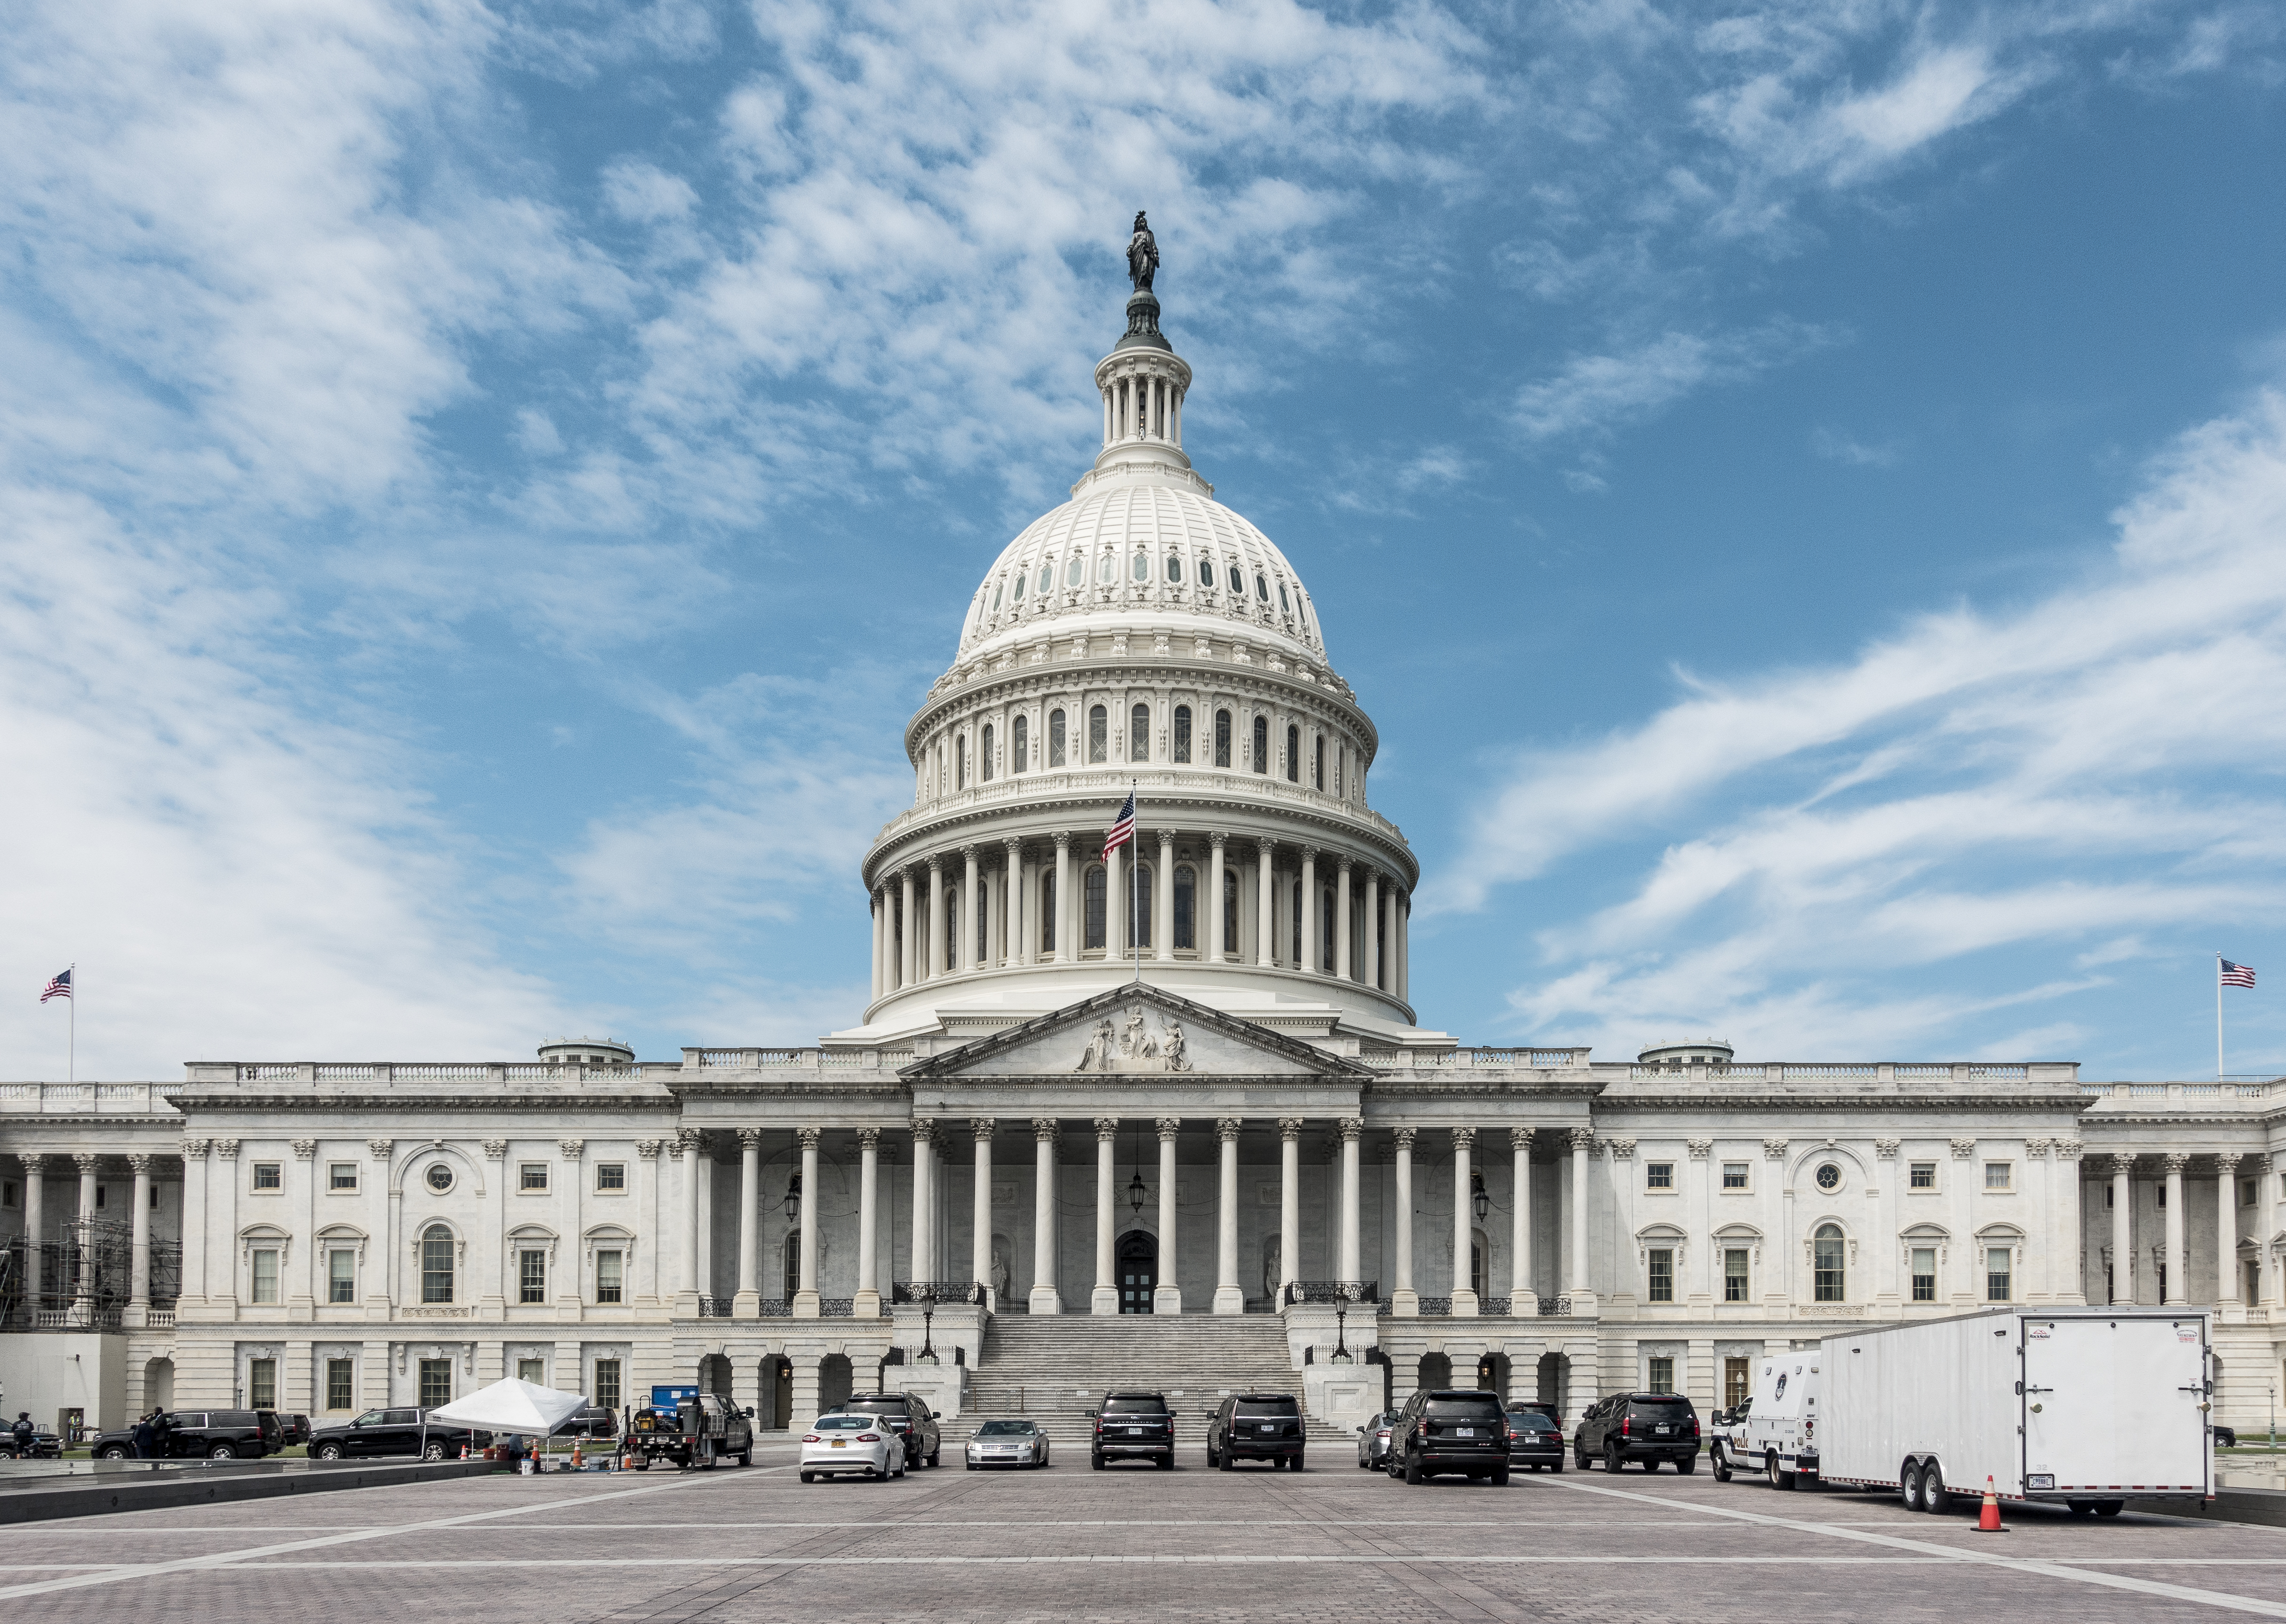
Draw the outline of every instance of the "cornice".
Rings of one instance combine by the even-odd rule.
[[[1696,1113],[1718,1112],[1769,1115],[1776,1110],[1833,1109],[1886,1112],[1902,1109],[1940,1110],[1952,1115],[2030,1109],[2079,1114],[2091,1102],[2086,1097],[2058,1092],[2053,1093],[1851,1093],[1604,1094],[1598,1102],[1605,1114],[1637,1108]]]
[[[197,1111],[282,1110],[306,1113],[313,1109],[341,1110],[371,1109],[396,1116],[407,1113],[461,1111],[550,1113],[560,1116],[585,1112],[610,1113],[674,1112],[677,1097],[672,1091],[650,1095],[598,1094],[595,1096],[534,1095],[508,1092],[488,1094],[429,1094],[398,1091],[382,1094],[228,1092],[196,1095],[186,1091],[175,1096],[185,1115]]]
[[[1036,665],[1022,658],[1008,670],[981,669],[966,680],[929,696],[909,721],[903,735],[910,761],[915,761],[916,743],[964,707],[999,703],[995,695],[1031,683],[1042,686],[1212,687],[1239,693],[1265,691],[1310,696],[1351,721],[1363,737],[1368,765],[1378,752],[1378,729],[1347,685],[1328,665],[1317,666],[1330,681],[1305,680],[1294,671],[1275,671],[1258,662],[1242,666],[1224,660],[1202,660],[1194,654],[1139,655],[1131,650],[1127,656],[1055,656]],[[1131,682],[1103,680],[1119,674],[1132,674],[1146,680]],[[1076,675],[1085,678],[1076,684],[1068,680]]]

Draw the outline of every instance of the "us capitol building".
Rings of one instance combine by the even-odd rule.
[[[808,1048],[698,1046],[651,1061],[615,1043],[562,1039],[523,1061],[199,1060],[179,1082],[0,1084],[0,1374],[8,1407],[111,1425],[149,1407],[259,1405],[335,1419],[374,1405],[435,1404],[508,1374],[624,1403],[660,1384],[706,1385],[782,1427],[876,1382],[927,1392],[944,1411],[1079,1411],[1081,1390],[1113,1378],[1197,1393],[1273,1379],[1303,1390],[1315,1421],[1344,1429],[1420,1384],[1478,1384],[1555,1402],[1568,1422],[1602,1391],[1677,1388],[1706,1407],[1740,1397],[1751,1360],[1851,1324],[1953,1314],[1986,1304],[2179,1303],[2212,1308],[2222,1368],[2217,1420],[2258,1423],[2280,1371],[2286,1230],[2278,1172],[2286,1083],[2093,1083],[2072,1063],[1743,1062],[1719,1041],[1676,1042],[1612,1060],[1579,1048],[1472,1048],[1418,1022],[1407,939],[1419,867],[1401,832],[1370,805],[1378,730],[1336,664],[1316,603],[1279,546],[1216,499],[1184,448],[1191,369],[1159,330],[1155,247],[1139,217],[1126,333],[1096,367],[1103,447],[1064,503],[1022,530],[982,572],[952,659],[905,729],[914,795],[865,855],[872,997],[857,1022]],[[1104,857],[1101,834],[1133,784],[1141,808],[1137,843]]]

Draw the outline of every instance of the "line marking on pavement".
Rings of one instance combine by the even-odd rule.
[[[2078,1565],[2078,1562],[2101,1562],[2101,1557],[2077,1559],[2020,1558],[1982,1550],[1957,1549],[1927,1541],[1741,1510],[1662,1499],[1618,1488],[1551,1479],[1533,1487],[1606,1496],[1667,1508],[1686,1508],[1713,1517],[1873,1544],[1905,1551],[1932,1553],[1965,1562],[2052,1579],[2056,1578],[2286,1620],[2286,1604],[2227,1593],[2112,1573]]]

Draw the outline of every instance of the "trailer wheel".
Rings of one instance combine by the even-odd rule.
[[[1919,1510],[1919,1507],[1921,1484],[1919,1468],[1908,1462],[1901,1478],[1901,1490],[1903,1504],[1908,1511]]]
[[[2068,1502],[2068,1513],[2076,1518],[2085,1518],[2093,1515],[2095,1509],[2093,1503],[2083,1501]]]
[[[1921,1475],[1920,1510],[1929,1514],[1943,1514],[1950,1510],[1950,1494],[1944,1483],[1940,1464],[1933,1460],[1924,1467]]]
[[[2097,1515],[2108,1518],[2119,1516],[2124,1510],[2124,1501],[2105,1501],[2096,1504],[2094,1509]]]

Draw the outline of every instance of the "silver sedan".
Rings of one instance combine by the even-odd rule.
[[[1358,1464],[1360,1468],[1386,1467],[1392,1432],[1393,1413],[1379,1413],[1370,1417],[1367,1423],[1359,1428]]]
[[[1030,1419],[997,1419],[985,1422],[972,1436],[966,1446],[966,1469],[972,1470],[996,1466],[1038,1468],[1049,1465],[1050,1441]]]

